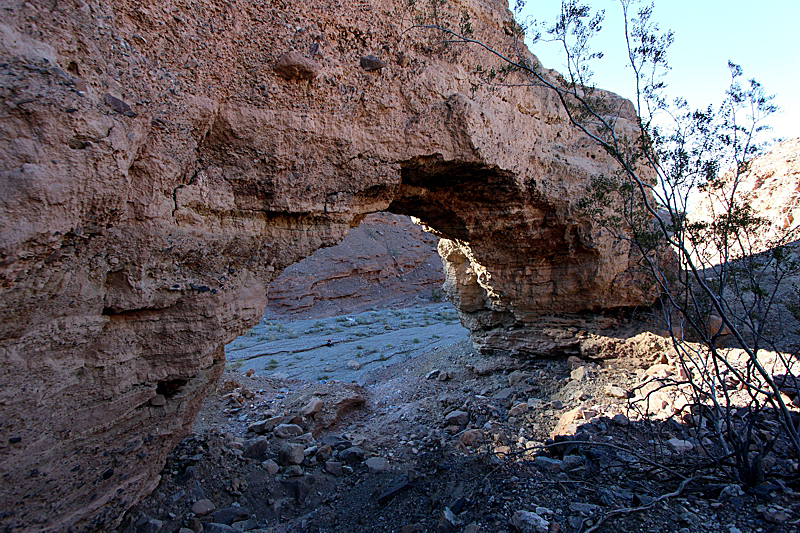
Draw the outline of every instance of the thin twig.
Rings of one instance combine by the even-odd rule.
[[[595,525],[588,529],[585,533],[591,533],[599,529],[602,524],[608,519],[614,516],[647,510],[651,508],[658,503],[665,500],[678,495],[684,490],[688,483],[696,479],[697,478],[692,477],[684,479],[679,486],[674,492],[662,495],[654,500],[649,504],[637,507],[622,508],[611,511],[600,518]]]

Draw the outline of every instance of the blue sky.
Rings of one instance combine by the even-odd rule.
[[[745,78],[756,78],[769,93],[776,95],[775,102],[782,110],[770,119],[773,137],[787,138],[800,137],[800,0],[762,0],[758,2],[739,0],[656,0],[654,15],[662,30],[673,29],[676,40],[669,50],[668,57],[672,70],[667,76],[667,93],[670,97],[683,96],[695,109],[720,102],[731,80],[727,64],[729,59],[743,67]],[[593,9],[606,9],[606,21],[593,49],[604,52],[605,56],[594,63],[595,85],[631,98],[632,94],[631,70],[625,67],[626,55],[622,31],[622,11],[618,0],[585,0]],[[528,0],[522,16],[552,22],[560,11],[561,0]],[[546,67],[563,71],[564,59],[558,46],[550,43],[540,43],[530,47]]]

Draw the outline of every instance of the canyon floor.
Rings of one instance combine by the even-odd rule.
[[[434,303],[399,309],[382,309],[318,319],[279,320],[272,315],[227,347],[228,369],[205,404],[191,434],[171,453],[158,488],[128,513],[118,532],[415,532],[713,532],[795,532],[800,524],[799,488],[783,482],[782,475],[797,471],[797,459],[788,457],[772,465],[765,482],[745,492],[705,467],[702,455],[691,453],[692,431],[672,417],[643,421],[633,391],[659,372],[669,372],[669,361],[654,346],[650,332],[627,336],[625,355],[603,360],[527,359],[480,355],[473,350],[449,305]]]

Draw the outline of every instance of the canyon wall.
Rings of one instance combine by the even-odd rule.
[[[444,278],[442,261],[437,251],[438,238],[412,223],[409,217],[387,213],[376,213],[369,215],[336,246],[319,250],[309,257],[287,268],[268,288],[268,306],[264,316],[271,317],[314,318],[361,312],[378,307],[398,307],[440,301],[444,295],[441,289]]]
[[[91,531],[111,528],[122,512],[154,487],[168,450],[188,431],[206,390],[223,371],[223,346],[257,322],[267,303],[267,287],[282,270],[319,248],[336,244],[368,213],[386,211],[411,215],[444,239],[439,248],[446,261],[447,291],[480,348],[534,354],[549,351],[536,320],[556,323],[565,316],[648,303],[652,288],[637,281],[630,250],[577,214],[576,204],[590,176],[610,169],[608,157],[570,127],[555,97],[542,87],[513,87],[483,83],[482,73],[504,66],[484,49],[444,42],[435,31],[409,28],[420,20],[456,25],[467,14],[475,37],[506,53],[512,53],[513,17],[502,0],[459,0],[439,6],[383,0],[312,2],[295,1],[32,0],[4,4],[0,29],[0,429],[0,527],[5,531]],[[526,80],[512,71],[506,81],[515,86]],[[619,101],[625,117],[634,118],[630,103]]]

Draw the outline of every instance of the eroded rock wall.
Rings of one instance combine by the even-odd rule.
[[[523,342],[525,329],[538,315],[592,311],[642,303],[649,296],[630,283],[630,253],[575,213],[575,196],[592,174],[607,169],[609,162],[590,142],[570,129],[555,99],[545,89],[486,86],[475,70],[502,66],[487,52],[450,44],[426,29],[406,31],[419,17],[432,17],[428,4],[378,0],[318,2],[60,0],[5,3],[0,28],[0,401],[0,525],[8,531],[93,531],[111,527],[125,509],[155,486],[166,452],[188,431],[204,393],[222,371],[223,345],[255,324],[266,305],[267,286],[283,269],[319,248],[338,243],[365,214],[385,210],[412,215],[444,237],[450,292],[481,347],[502,349],[521,339],[522,352],[537,353],[536,343]],[[461,0],[436,9],[435,17],[455,25],[466,10],[477,38],[508,52],[511,13],[501,0]]]

